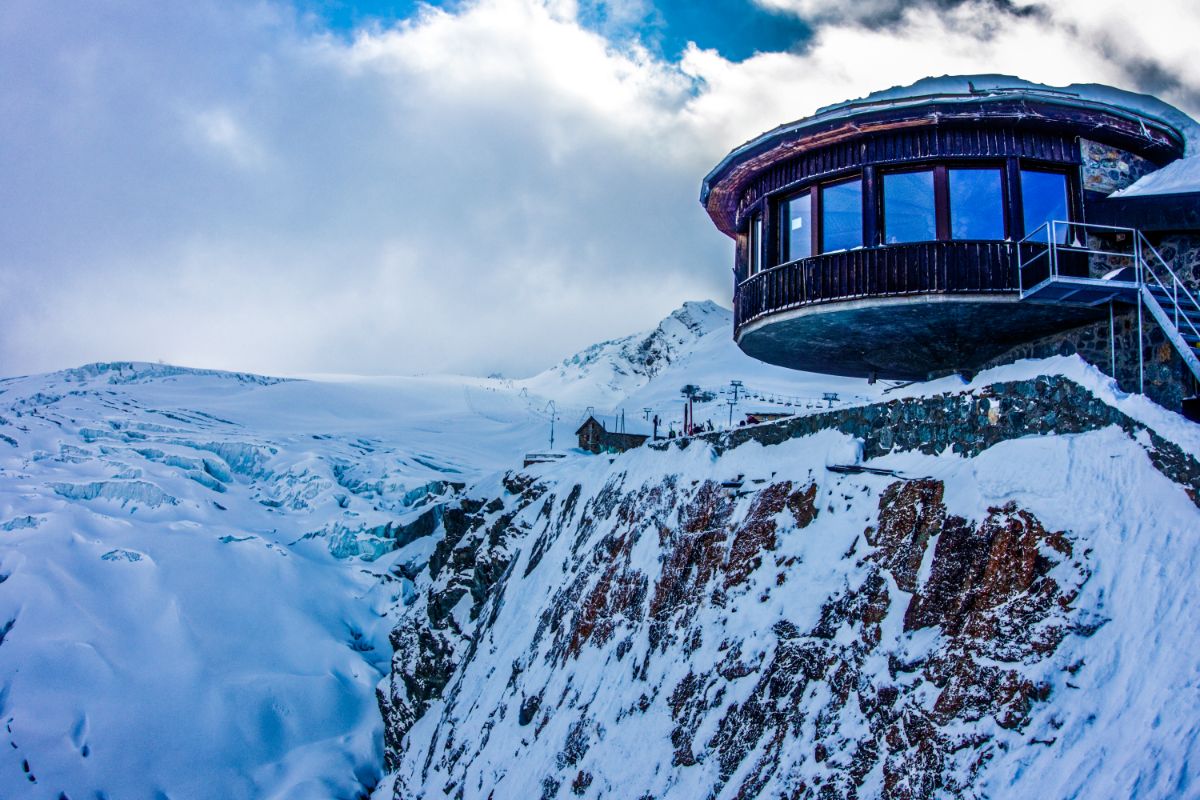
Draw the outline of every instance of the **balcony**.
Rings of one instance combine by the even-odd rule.
[[[950,240],[883,246],[823,254],[767,269],[738,284],[735,293],[735,337],[743,351],[761,360],[787,367],[838,374],[913,379],[981,364],[1017,343],[1098,317],[1095,309],[1069,309],[1020,303],[1017,245],[1011,242]],[[1063,272],[1087,275],[1087,258],[1058,265]]]

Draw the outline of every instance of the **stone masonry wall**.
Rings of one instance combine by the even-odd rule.
[[[1097,191],[1107,194],[1127,186],[1146,174],[1157,169],[1153,163],[1141,157],[1115,147],[1085,139],[1081,139],[1082,172],[1083,188],[1088,191]]]
[[[1139,391],[1138,336],[1136,308],[1118,308],[1114,315],[1111,335],[1109,319],[1054,334],[1018,345],[985,364],[984,368],[1010,363],[1022,359],[1077,354],[1117,380],[1122,390],[1133,393]],[[1179,412],[1184,397],[1189,395],[1189,373],[1182,359],[1149,313],[1143,310],[1141,346],[1143,362],[1145,394],[1161,406]],[[1115,373],[1113,367],[1113,334],[1115,334]]]
[[[1028,380],[992,384],[974,391],[925,397],[898,399],[883,403],[834,410],[692,437],[712,444],[719,453],[753,440],[766,446],[832,429],[860,439],[865,460],[897,450],[915,450],[933,455],[949,450],[971,457],[1000,442],[1030,435],[1082,433],[1116,424],[1131,435],[1146,435],[1150,442],[1147,451],[1152,463],[1167,477],[1185,487],[1193,502],[1200,506],[1200,461],[1177,445],[1161,438],[1155,432],[1094,396],[1090,391],[1066,377],[1051,375]],[[689,446],[692,438],[649,444],[657,449]]]
[[[1180,279],[1199,300],[1200,298],[1200,235],[1177,234],[1164,237],[1159,241],[1152,241],[1158,252]]]

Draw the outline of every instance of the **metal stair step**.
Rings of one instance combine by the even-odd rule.
[[[1157,298],[1165,299],[1170,301],[1175,297],[1175,293],[1169,290],[1165,290],[1160,287],[1154,286],[1149,287],[1151,293]],[[1186,295],[1180,291],[1179,296],[1186,301]]]
[[[1178,312],[1181,317],[1186,317],[1193,322],[1200,322],[1200,309],[1181,304],[1179,305]],[[1176,312],[1176,305],[1170,297],[1165,297],[1157,293],[1153,293],[1160,306],[1167,312],[1169,316],[1174,316]]]
[[[1190,312],[1182,308],[1177,309],[1170,304],[1164,303],[1159,304],[1170,317],[1175,318],[1177,313],[1180,319],[1187,319],[1194,322],[1200,319],[1200,312]]]
[[[1179,327],[1187,329],[1189,321],[1194,326],[1200,328],[1200,315],[1193,316],[1180,313],[1178,318],[1179,322]],[[1168,309],[1164,309],[1173,322],[1176,318],[1174,312]]]

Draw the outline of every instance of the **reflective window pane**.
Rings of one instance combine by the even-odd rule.
[[[885,174],[883,178],[885,243],[898,243],[935,240],[937,236],[933,171],[923,171]]]
[[[1025,229],[1026,235],[1032,234],[1042,225],[1053,220],[1068,220],[1067,179],[1066,174],[1021,170],[1022,197]],[[1067,226],[1056,226],[1056,237],[1060,243],[1065,243],[1068,232]],[[1037,240],[1046,241],[1047,231],[1042,231],[1037,234]]]
[[[862,246],[863,242],[862,221],[862,183],[860,178],[842,183],[823,187],[821,198],[822,234],[822,252],[828,252],[849,249]]]
[[[762,245],[762,216],[756,214],[751,220],[749,228],[748,247],[748,260],[749,274],[752,275],[760,271],[761,267]]]
[[[812,253],[812,206],[810,194],[806,192],[786,201],[783,216],[787,226],[784,235],[786,245],[785,260],[794,260],[811,257]]]
[[[951,237],[957,239],[980,239],[1003,240],[1005,236],[1003,199],[1001,171],[997,169],[949,169],[948,173]]]

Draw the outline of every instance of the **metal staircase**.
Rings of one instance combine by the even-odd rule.
[[[1042,303],[1087,306],[1110,305],[1117,302],[1137,305],[1139,341],[1141,337],[1144,312],[1148,312],[1180,355],[1196,380],[1200,382],[1200,302],[1141,231],[1134,229],[1051,220],[1022,239],[1017,248],[1018,278],[1022,300]],[[1144,391],[1143,348],[1139,347],[1139,389]],[[1101,278],[1091,277],[1097,266],[1112,268]]]

